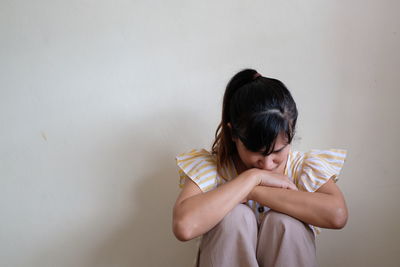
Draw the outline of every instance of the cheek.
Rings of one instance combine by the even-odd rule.
[[[237,152],[239,152],[239,155],[242,161],[246,166],[246,167],[250,167],[254,166],[257,161],[256,157],[253,157],[255,156],[242,150]]]
[[[246,159],[246,165],[249,167],[256,168],[259,164],[257,163],[261,160],[264,160],[262,159],[264,158],[258,155],[250,154],[252,155],[248,155]]]
[[[286,164],[286,161],[288,157],[288,151],[287,153],[283,153],[277,157],[277,162],[278,160],[279,164]]]
[[[277,164],[280,165],[283,163],[284,163],[285,159],[285,157],[283,156],[279,156],[281,157],[277,158]]]

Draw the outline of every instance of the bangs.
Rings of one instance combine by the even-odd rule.
[[[290,135],[288,121],[283,118],[279,110],[272,109],[264,112],[257,113],[253,116],[246,122],[246,126],[240,128],[246,129],[243,133],[238,133],[238,136],[247,149],[253,152],[259,152],[266,156],[272,153],[274,149],[277,138],[279,134],[284,133],[287,138],[288,143],[290,143]]]

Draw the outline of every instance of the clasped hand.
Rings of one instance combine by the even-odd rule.
[[[279,188],[288,189],[298,191],[298,189],[294,183],[285,175],[280,174],[265,170],[259,169],[251,169],[251,175],[255,175],[259,181],[258,186],[263,186]],[[250,192],[248,196],[242,201],[242,203],[246,203],[249,199],[251,192]]]

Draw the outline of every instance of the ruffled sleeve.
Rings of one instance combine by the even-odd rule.
[[[188,178],[195,182],[203,192],[209,191],[217,187],[220,181],[220,179],[217,173],[217,167],[215,159],[211,154],[211,153],[204,149],[198,150],[199,149],[194,149],[189,152],[183,153],[176,156],[176,162],[179,169],[178,171],[180,177],[179,182],[179,186],[182,188],[186,179]]]
[[[338,181],[338,177],[342,168],[346,158],[347,152],[346,150],[338,149],[331,149],[327,150],[312,150],[308,152],[304,153],[304,157],[303,159],[299,177],[298,178],[298,187],[306,191],[313,192],[317,190],[331,178],[332,178],[335,183]]]

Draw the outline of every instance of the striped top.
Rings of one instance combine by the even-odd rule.
[[[347,154],[346,150],[337,149],[321,150],[314,149],[307,152],[290,151],[288,157],[284,172],[288,177],[301,191],[314,192],[331,178],[336,183]],[[228,165],[221,170],[221,176],[217,171],[216,156],[204,149],[194,149],[188,152],[180,154],[176,157],[176,161],[180,178],[179,185],[182,189],[186,178],[189,178],[198,185],[203,192],[207,192],[213,189],[238,176],[232,160],[228,161]],[[246,203],[254,212],[259,223],[269,209],[267,206],[262,207],[255,201],[250,200]],[[320,234],[320,228],[309,225],[314,232]]]

